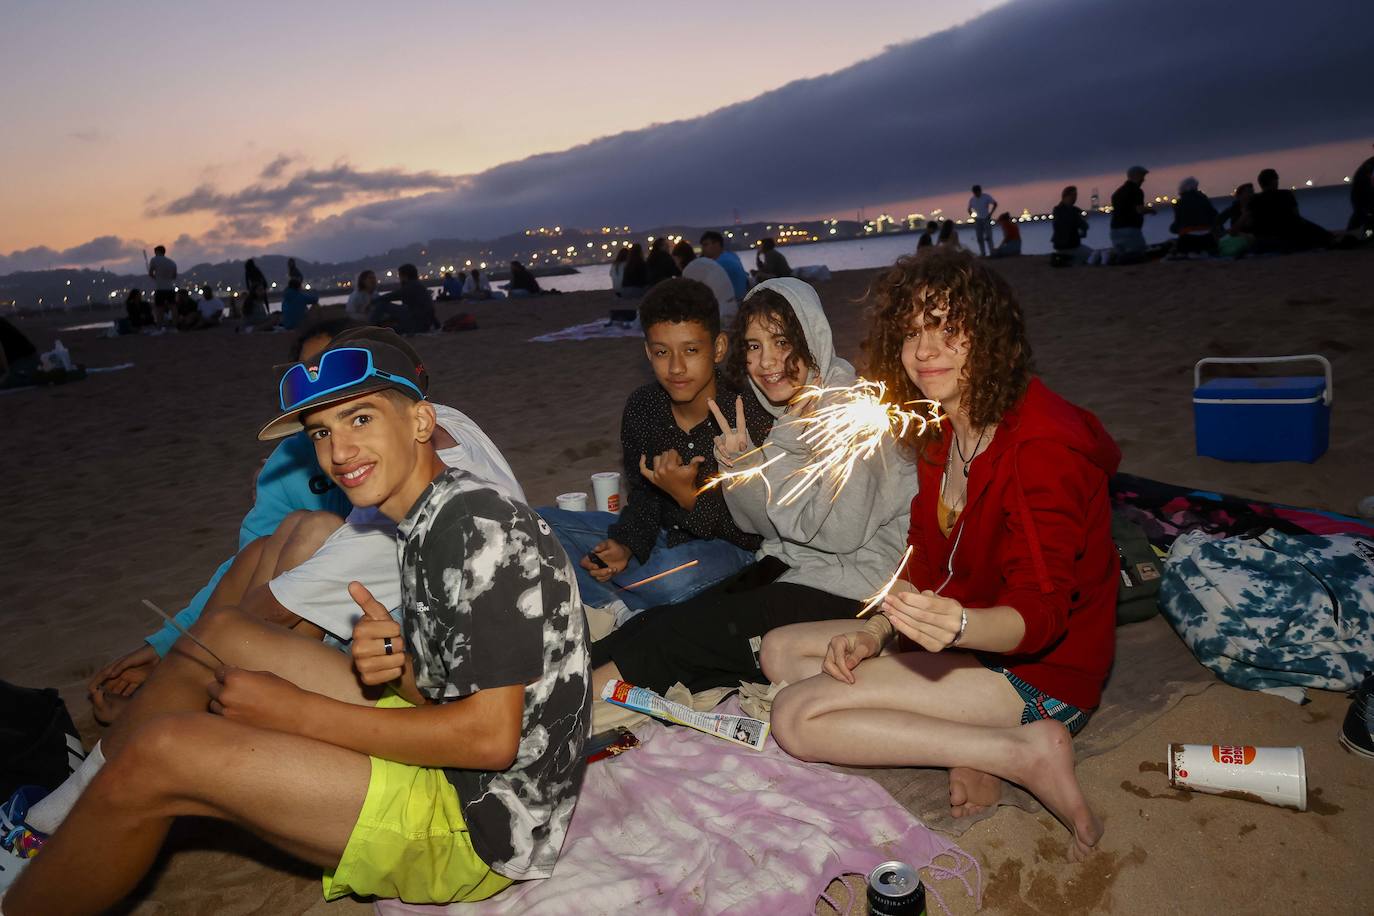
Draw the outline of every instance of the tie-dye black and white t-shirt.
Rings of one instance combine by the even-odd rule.
[[[502,772],[446,768],[445,773],[458,792],[475,851],[495,872],[516,880],[550,876],[576,802],[585,765],[583,749],[590,719],[589,666],[585,623],[571,563],[548,525],[529,507],[499,494],[482,480],[455,468],[438,475],[399,525],[404,636],[420,691],[433,702],[451,701],[488,688],[525,684],[521,739],[514,764]]]

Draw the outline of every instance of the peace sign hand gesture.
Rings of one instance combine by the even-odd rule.
[[[714,439],[714,452],[719,463],[726,467],[733,467],[736,461],[755,448],[746,425],[743,396],[736,398],[736,422],[733,427],[713,399],[708,400],[708,406],[723,433]]]

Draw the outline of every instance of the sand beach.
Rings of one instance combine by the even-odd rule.
[[[24,685],[59,687],[88,744],[100,737],[84,695],[86,677],[157,626],[139,599],[179,609],[234,547],[239,522],[251,502],[253,473],[271,448],[253,437],[274,406],[273,366],[285,361],[291,334],[236,335],[230,329],[104,339],[94,330],[64,331],[86,317],[51,315],[17,322],[42,350],[58,338],[87,366],[135,365],[57,388],[0,393],[7,476],[0,529],[0,678]],[[1122,448],[1124,471],[1174,483],[1351,514],[1374,489],[1374,249],[1244,260],[1164,262],[1125,267],[1054,270],[1039,256],[997,262],[1025,309],[1040,374],[1053,389],[1097,413]],[[1079,777],[1107,827],[1100,851],[1084,866],[1065,863],[1066,832],[1047,815],[1006,807],[962,833],[957,842],[982,863],[986,913],[1365,912],[1374,896],[1374,870],[1367,866],[1374,812],[1374,767],[1336,745],[1345,697],[1313,690],[1305,707],[1211,680],[1118,745],[1081,763]],[[416,338],[433,376],[432,396],[471,415],[502,449],[535,505],[550,504],[561,491],[590,490],[590,474],[618,468],[618,417],[628,391],[652,377],[636,338],[538,343],[529,338],[606,315],[616,302],[608,291],[462,305],[477,316],[479,330]],[[1193,364],[1201,357],[1321,353],[1333,363],[1335,396],[1330,451],[1315,464],[1233,464],[1195,456],[1191,398]],[[323,904],[314,873],[219,825],[186,824],[129,911],[140,914],[353,913],[371,907],[358,901]],[[1312,804],[1304,813],[1242,801],[1175,792],[1159,769],[1168,742],[1216,742],[1305,747]],[[818,287],[842,355],[862,365],[863,296],[875,270],[841,272]],[[951,889],[944,895],[956,914],[974,912],[974,903]],[[460,309],[444,302],[440,319]]]

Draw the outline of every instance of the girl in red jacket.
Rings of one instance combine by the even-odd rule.
[[[1121,454],[1095,416],[1052,393],[1033,373],[1020,305],[1002,277],[961,251],[901,259],[878,279],[869,341],[870,376],[887,384],[892,400],[937,399],[949,420],[907,441],[918,470],[919,490],[911,506],[911,559],[879,612],[865,623],[834,621],[788,626],[766,635],[761,665],[772,680],[789,682],[772,707],[773,735],[794,757],[852,765],[949,767],[951,812],[959,817],[998,803],[1004,778],[1027,788],[1074,833],[1074,858],[1088,854],[1103,833],[1076,780],[1071,739],[1095,708],[1113,657],[1118,558],[1111,536],[1107,482]]]

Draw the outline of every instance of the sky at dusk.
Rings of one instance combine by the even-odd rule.
[[[855,210],[957,208],[973,180],[989,185],[1008,208],[1047,208],[1059,183],[1100,184],[1105,198],[1124,167],[1139,160],[1154,169],[1158,192],[1192,170],[1214,194],[1271,162],[1288,176],[1338,182],[1369,154],[1374,131],[1363,73],[1374,4],[1342,0],[1290,4],[1279,0],[1157,0],[1147,17],[1134,5],[1098,0],[767,2],[597,6],[535,2],[125,3],[0,1],[9,39],[0,69],[4,133],[0,143],[0,272],[64,265],[126,265],[145,246],[166,241],[183,263],[273,251],[340,260],[438,236],[489,237],[536,224],[726,224],[737,209],[743,219],[853,216]]]

